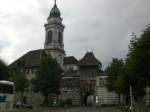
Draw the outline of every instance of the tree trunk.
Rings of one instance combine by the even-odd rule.
[[[50,95],[46,94],[44,100],[43,104],[45,105],[43,106],[49,106],[49,98],[48,100],[49,96]]]
[[[22,105],[23,103],[23,97],[24,93],[22,91],[20,94],[20,101]]]

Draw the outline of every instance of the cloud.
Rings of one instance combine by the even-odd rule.
[[[11,42],[10,41],[5,39],[7,37],[1,33],[1,30],[0,32],[0,37],[3,37],[1,38],[0,39],[0,51],[5,48],[10,46],[11,44]],[[4,38],[4,39],[3,40],[3,38]]]
[[[101,61],[103,65],[103,69],[111,62],[112,57],[125,58],[128,50],[128,45],[131,38],[130,33],[135,32],[138,36],[140,33],[150,21],[150,17],[149,13],[150,7],[150,1],[146,0],[94,0],[90,1],[84,0],[69,0],[61,1],[63,0],[58,0],[57,3],[60,10],[62,14],[63,22],[66,27],[64,32],[64,36],[65,50],[67,55],[73,55],[80,60],[87,50],[93,50],[97,58]],[[53,1],[45,0],[10,0],[0,0],[0,39],[1,57],[8,61],[9,64],[16,59],[30,50],[38,49],[44,47],[45,31],[43,26],[49,14],[50,10],[53,6]]]

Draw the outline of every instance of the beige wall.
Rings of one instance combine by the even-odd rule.
[[[64,64],[64,69],[65,71],[74,70],[74,71],[79,70],[79,67],[75,64],[66,64],[65,66]]]
[[[106,80],[107,76],[100,76],[96,78],[98,79],[97,80],[96,83],[97,81],[96,86],[96,95],[98,102],[99,105],[106,104],[118,104],[119,98],[119,96],[114,92],[109,92],[106,87]]]

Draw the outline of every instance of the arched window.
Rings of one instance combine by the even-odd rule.
[[[50,32],[49,30],[47,38],[47,43],[51,43],[52,41],[53,34],[51,30]]]
[[[58,38],[59,44],[62,44],[62,33],[60,31],[58,34]]]

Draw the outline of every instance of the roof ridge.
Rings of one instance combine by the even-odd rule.
[[[79,65],[84,66],[100,66],[98,65],[102,66],[101,62],[96,58],[93,52],[85,52],[87,53],[83,56],[84,57],[79,60]]]
[[[26,54],[32,52],[44,50],[45,49],[35,49],[37,50],[32,50],[27,52]]]
[[[40,57],[41,51],[44,51],[44,49],[36,49],[38,50],[33,50],[29,51],[16,60],[12,62],[9,66],[12,67],[16,67],[17,66],[19,62],[24,61],[25,61],[25,63],[24,67],[29,66],[38,66],[40,61]]]

